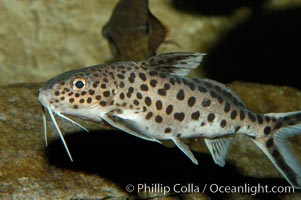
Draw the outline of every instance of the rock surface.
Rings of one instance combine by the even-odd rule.
[[[45,150],[43,139],[41,117],[41,108],[37,100],[37,89],[42,84],[20,84],[0,88],[0,105],[1,109],[0,114],[0,181],[0,199],[90,199],[101,199],[110,198],[114,199],[125,198],[128,196],[125,192],[112,181],[90,174],[62,169],[49,165]],[[53,131],[53,127],[48,130]]]
[[[237,137],[229,153],[226,166],[222,168],[215,165],[204,146],[199,143],[193,145],[193,149],[198,152],[196,156],[199,161],[200,166],[194,166],[178,149],[168,148],[139,139],[117,131],[104,125],[85,122],[74,119],[93,131],[89,133],[85,133],[65,122],[58,120],[61,128],[66,133],[65,138],[75,162],[70,162],[62,145],[48,119],[49,146],[45,147],[43,140],[43,128],[41,118],[41,108],[37,100],[37,90],[41,84],[29,84],[6,85],[0,88],[0,187],[0,199],[73,199],[77,198],[86,199],[137,199],[135,198],[164,200],[185,199],[210,199],[216,197],[234,199],[254,199],[250,194],[221,193],[215,194],[207,190],[205,193],[166,194],[149,192],[127,193],[125,188],[129,184],[137,185],[145,183],[149,185],[157,183],[172,186],[178,182],[187,188],[187,184],[191,183],[202,188],[207,184],[230,185],[242,185],[247,184],[254,186],[258,184],[282,187],[288,185],[268,160],[246,137]],[[301,92],[292,88],[236,82],[228,85],[240,95],[250,109],[257,112],[283,112],[301,109]],[[287,198],[301,198],[301,193],[296,191],[292,194],[285,193],[267,194],[259,194],[263,197]],[[301,137],[296,137],[292,142],[295,151],[301,161]]]
[[[108,43],[101,35],[101,29],[108,21],[114,7],[118,1],[116,0],[90,0],[84,3],[81,1],[40,1],[36,0],[30,1],[20,1],[2,0],[0,3],[1,12],[0,19],[1,23],[0,32],[0,39],[1,43],[0,52],[0,64],[1,68],[0,79],[0,85],[4,85],[19,82],[27,82],[32,80],[41,81],[45,81],[54,76],[68,70],[96,64],[108,62],[112,57]],[[227,31],[252,14],[252,8],[243,4],[224,15],[219,15],[215,14],[208,16],[204,13],[189,12],[181,9],[174,6],[175,1],[149,0],[151,12],[168,28],[168,34],[165,45],[164,43],[159,47],[158,52],[181,51],[191,51],[208,52],[208,49]],[[274,0],[270,1],[256,1],[265,3],[262,6],[264,11],[283,9],[290,7],[296,7],[301,5],[301,0]],[[191,1],[184,1],[184,6]]]

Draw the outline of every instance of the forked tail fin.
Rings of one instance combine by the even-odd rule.
[[[285,138],[292,136],[299,135],[301,134],[301,110],[300,112],[282,113],[277,113],[265,114],[264,116],[268,122],[266,126],[263,129],[262,133],[258,133],[256,138],[253,140],[258,147],[263,151],[272,162],[273,164],[279,171],[287,180],[290,184],[297,188],[301,189],[301,169],[300,165],[295,157],[286,144]]]

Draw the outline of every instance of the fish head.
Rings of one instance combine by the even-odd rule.
[[[101,121],[99,115],[101,111],[100,108],[100,104],[101,96],[97,95],[99,81],[95,81],[95,77],[92,76],[99,73],[96,72],[92,73],[87,69],[87,70],[80,69],[82,70],[75,70],[66,72],[59,75],[51,79],[44,84],[39,90],[39,94],[38,98],[40,103],[46,108],[53,113],[61,115],[65,115],[65,114],[93,121]]]

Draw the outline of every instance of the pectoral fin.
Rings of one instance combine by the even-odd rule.
[[[155,138],[149,136],[143,129],[143,127],[140,127],[138,123],[133,119],[129,117],[132,116],[136,116],[132,114],[135,112],[132,110],[124,110],[116,109],[109,112],[103,116],[102,117],[106,122],[113,126],[130,134],[145,140],[152,141],[156,142],[161,143],[160,141]]]
[[[204,139],[205,142],[211,154],[213,159],[216,164],[222,167],[225,165],[225,159],[230,146],[233,140],[233,137],[226,137],[226,138],[208,139]]]
[[[187,145],[183,142],[177,137],[176,136],[172,138],[172,140],[179,149],[189,157],[194,164],[198,165],[198,162],[196,158],[195,158],[188,145]]]

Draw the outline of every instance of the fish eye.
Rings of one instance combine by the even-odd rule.
[[[76,80],[75,86],[80,89],[81,88],[85,87],[84,86],[84,85],[83,81],[78,80],[77,82]]]
[[[80,90],[86,87],[87,85],[87,80],[83,78],[78,77],[74,79],[73,78],[72,85],[73,90]]]

